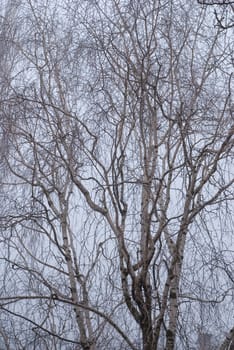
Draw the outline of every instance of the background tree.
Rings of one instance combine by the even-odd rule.
[[[233,28],[234,26],[234,2],[231,0],[203,0],[198,0],[198,3],[203,5],[206,6],[210,6],[214,8],[214,12],[217,23],[217,24],[220,28],[224,30]]]

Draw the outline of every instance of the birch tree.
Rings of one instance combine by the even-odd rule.
[[[0,301],[2,311],[12,325],[9,348],[42,349],[166,349],[193,349],[196,337],[195,324],[200,327],[212,327],[207,333],[222,331],[220,349],[227,349],[232,340],[227,318],[220,316],[221,328],[213,319],[226,308],[233,295],[232,251],[233,177],[233,84],[232,65],[233,43],[229,34],[218,27],[211,25],[205,8],[190,2],[112,0],[91,2],[69,1],[67,7],[59,3],[55,6],[44,1],[36,3],[28,0],[22,3],[18,19],[21,25],[21,37],[11,42],[17,52],[16,76],[3,103],[6,117],[2,119],[10,151],[3,157],[9,173],[1,185],[7,195],[1,217],[1,248],[3,276]],[[209,310],[210,320],[201,319],[202,310]],[[11,328],[8,323],[4,335]]]

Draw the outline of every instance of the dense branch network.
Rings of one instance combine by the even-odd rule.
[[[157,350],[192,349],[196,342],[196,350],[230,347],[233,337],[231,319],[233,312],[233,250],[233,157],[234,134],[233,123],[233,76],[232,72],[233,42],[229,28],[222,16],[233,9],[233,2],[201,1],[195,7],[193,1],[110,0],[94,1],[71,0],[68,4],[57,2],[23,0],[19,3],[5,0],[8,5],[0,20],[4,19],[0,28],[0,155],[1,159],[0,192],[1,203],[0,222],[1,315],[0,324],[0,348],[17,349],[42,349],[101,350],[106,349]],[[216,8],[216,26],[212,25],[209,17],[211,5]]]

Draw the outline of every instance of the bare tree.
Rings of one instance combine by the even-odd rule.
[[[230,0],[202,0],[198,0],[198,3],[205,6],[210,6],[214,8],[214,12],[217,23],[217,24],[220,28],[224,30],[233,28],[234,26],[234,17],[233,19],[234,13],[234,1]]]
[[[200,317],[206,306],[210,316],[214,304],[217,312],[224,310],[233,293],[233,276],[230,267],[233,251],[227,248],[231,241],[233,186],[233,137],[234,131],[232,89],[232,41],[229,35],[219,27],[212,27],[204,9],[190,2],[132,1],[111,0],[91,2],[69,1],[67,7],[29,0],[22,3],[20,11],[21,34],[19,39],[11,40],[18,55],[15,80],[8,84],[10,90],[4,102],[5,116],[2,120],[10,149],[4,159],[8,172],[1,185],[7,195],[1,217],[1,256],[3,275],[0,301],[2,311],[13,325],[9,340],[9,348],[44,349],[161,349],[192,348],[196,338],[195,323],[211,333],[219,328]],[[220,349],[225,350],[232,342],[229,334]],[[9,332],[9,325],[4,328],[4,334]],[[229,322],[225,317],[219,322]]]

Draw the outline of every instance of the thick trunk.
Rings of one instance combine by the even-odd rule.
[[[69,239],[69,232],[66,219],[67,217],[67,204],[64,198],[60,198],[62,211],[61,218],[61,225],[63,240],[63,245],[68,272],[70,285],[71,294],[71,298],[74,303],[79,303],[80,299],[78,293],[77,286],[76,277],[74,273],[74,268],[71,250],[72,245]],[[76,305],[74,307],[75,315],[80,335],[80,343],[83,350],[95,350],[96,347],[90,339],[90,338],[87,334],[87,326],[85,320],[85,310]]]
[[[152,327],[144,327],[144,329],[142,329],[143,335],[143,350],[156,350],[156,345],[154,336],[153,332]]]
[[[168,350],[172,350],[174,349],[176,334],[178,310],[178,290],[180,277],[181,269],[181,264],[177,263],[176,264],[174,271],[174,275],[171,282],[169,297],[169,324],[166,336],[167,341],[166,342],[166,349]]]
[[[179,234],[174,257],[173,257],[171,274],[170,278],[171,282],[170,281],[169,304],[169,323],[166,335],[166,350],[173,350],[175,346],[176,332],[178,316],[178,295],[180,279],[181,275],[183,258],[185,246],[186,238],[186,234],[188,225],[182,224],[180,234]]]

